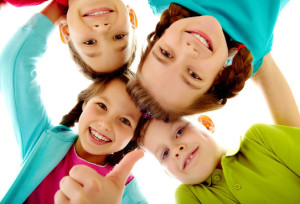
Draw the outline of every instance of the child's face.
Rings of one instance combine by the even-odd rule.
[[[209,131],[199,123],[197,127],[184,120],[180,120],[171,123],[167,123],[158,120],[154,120],[150,122],[142,142],[145,148],[156,157],[163,167],[165,167],[170,174],[177,179],[186,184],[196,184],[205,181],[212,173],[221,159],[222,154],[222,150],[211,136]]]
[[[129,59],[133,51],[133,26],[130,20],[130,16],[134,18],[133,10],[126,7],[122,0],[69,0],[69,9],[67,15],[67,19],[69,38],[73,43],[75,48],[84,61],[96,72],[101,73],[107,73],[115,71],[124,65]]]
[[[156,43],[146,58],[144,63],[139,72],[139,77],[142,84],[159,103],[164,107],[168,107],[169,110],[178,112],[178,110],[188,107],[195,99],[208,91],[212,84],[215,78],[222,68],[228,57],[228,50],[222,27],[216,19],[210,16],[201,16],[199,17],[192,17],[179,20],[174,23],[168,28],[160,39]]]
[[[94,155],[107,155],[111,153],[119,151],[125,147],[129,142],[132,139],[134,131],[138,123],[141,114],[129,96],[126,91],[126,85],[121,80],[116,79],[108,83],[103,91],[83,104],[83,111],[79,119],[78,125],[79,131],[79,142],[76,146],[77,153],[82,157],[81,153],[86,153]]]

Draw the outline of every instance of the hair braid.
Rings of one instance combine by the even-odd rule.
[[[251,76],[252,72],[252,62],[253,58],[251,52],[246,48],[241,48],[235,55],[233,59],[232,64],[226,67],[220,72],[215,81],[212,87],[210,92],[214,93],[222,102],[221,104],[225,104],[228,98],[231,98],[237,95],[243,88],[247,79]],[[241,43],[234,41],[231,49],[237,49],[238,45],[242,45]]]

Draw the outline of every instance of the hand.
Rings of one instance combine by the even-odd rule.
[[[69,203],[105,203],[114,204],[121,203],[123,193],[126,181],[134,165],[144,154],[142,150],[135,150],[135,151],[128,153],[114,169],[105,177],[101,176],[93,169],[84,165],[74,166],[70,171],[70,175],[63,178],[60,182],[60,190],[57,191],[54,198],[55,202],[60,204]]]

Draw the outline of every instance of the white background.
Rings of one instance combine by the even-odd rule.
[[[67,46],[60,42],[57,29],[49,40],[49,46],[45,56],[39,61],[39,79],[42,87],[43,97],[49,113],[53,120],[53,124],[58,124],[62,116],[69,111],[71,107],[75,104],[77,94],[90,83],[76,70],[78,70],[70,58]],[[244,89],[239,96],[228,101],[227,105],[221,110],[213,112],[207,113],[213,120],[216,126],[216,134],[226,141],[227,145],[233,146],[237,144],[239,138],[252,123],[259,122],[272,123],[269,112],[262,95],[257,87],[249,80]],[[274,32],[274,42],[272,54],[289,83],[291,87],[299,108],[300,100],[300,80],[299,76],[300,40],[299,22],[300,18],[300,1],[296,0],[291,0],[290,2],[280,14],[277,25]],[[173,194],[178,182],[171,178],[163,171],[152,157],[147,155],[134,167],[133,171],[140,183],[142,189],[150,203],[160,204],[164,203],[174,203]],[[19,170],[20,159],[19,158],[19,150],[14,139],[10,119],[5,107],[3,98],[0,94],[0,161],[1,165],[0,172],[0,198],[4,195]],[[15,31],[20,26],[24,24],[32,14],[41,10],[45,5],[26,8],[15,8],[8,5],[0,10],[0,49]],[[139,48],[143,45],[147,34],[153,30],[158,18],[153,16],[146,0],[125,0],[137,13],[139,24],[137,31],[139,42]],[[135,71],[139,56],[138,55],[133,66]],[[256,31],[248,31],[253,33],[254,36]]]

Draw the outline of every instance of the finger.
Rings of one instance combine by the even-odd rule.
[[[107,176],[108,177],[115,181],[119,186],[123,186],[125,183],[134,165],[138,160],[144,156],[144,154],[143,150],[136,150],[127,154],[120,162]]]
[[[55,204],[65,204],[69,203],[69,199],[65,196],[61,190],[59,190],[55,193],[54,200]]]
[[[70,177],[71,177],[79,183],[86,188],[93,188],[98,186],[94,186],[95,184],[94,180],[101,181],[102,177],[103,176],[99,175],[97,171],[87,166],[83,165],[76,165],[71,169],[69,173]]]
[[[65,176],[65,177],[61,179],[60,184],[59,182],[60,189],[65,196],[69,199],[73,197],[75,197],[81,193],[83,186],[71,177],[69,176]]]

